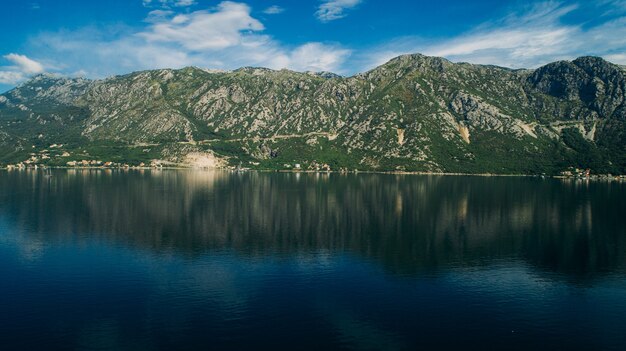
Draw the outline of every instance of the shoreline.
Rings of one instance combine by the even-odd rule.
[[[487,173],[436,172],[410,171],[377,171],[369,170],[347,171],[289,170],[257,169],[212,168],[199,168],[179,166],[177,167],[170,166],[166,167],[141,167],[137,166],[133,167],[62,167],[64,166],[30,168],[6,167],[0,167],[0,170],[7,171],[37,171],[50,169],[61,170],[74,170],[129,171],[144,171],[148,170],[152,171],[169,170],[206,171],[218,171],[238,173],[254,172],[263,173],[278,173],[309,174],[339,174],[343,175],[370,174],[395,175],[445,176],[504,177],[547,178],[569,180],[617,180],[626,181],[626,175],[611,175],[605,174],[586,177],[555,175],[527,174],[509,174]]]

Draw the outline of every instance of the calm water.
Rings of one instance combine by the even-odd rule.
[[[250,349],[273,348],[306,349],[350,348],[361,349],[605,349],[626,350],[626,184],[570,182],[524,178],[445,177],[374,175],[240,174],[182,171],[56,171],[51,178],[36,172],[0,172],[0,349],[5,350],[46,349],[163,349]]]

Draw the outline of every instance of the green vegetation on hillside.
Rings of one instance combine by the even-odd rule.
[[[77,161],[99,161],[133,165],[159,160],[168,164],[184,164],[189,154],[208,154],[231,165],[267,169],[292,169],[297,163],[302,167],[358,170],[452,172],[457,173],[556,174],[568,168],[590,169],[596,173],[626,173],[626,79],[623,69],[599,58],[585,57],[569,62],[556,62],[534,70],[512,70],[500,67],[450,63],[446,59],[406,54],[368,72],[348,78],[259,68],[244,68],[231,72],[212,72],[196,68],[144,71],[97,81],[42,75],[0,96],[0,165],[24,162],[60,166]]]

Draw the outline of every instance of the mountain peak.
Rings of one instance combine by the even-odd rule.
[[[240,68],[235,70],[232,72],[241,73],[246,73],[254,75],[264,75],[269,73],[276,72],[275,70],[269,68],[259,67],[242,67]]]
[[[588,65],[612,65],[612,64],[601,57],[595,56],[580,56],[571,62],[579,66]]]
[[[406,54],[395,57],[384,64],[364,73],[357,74],[355,77],[366,79],[380,80],[386,77],[388,78],[414,71],[427,72],[434,72],[441,73],[455,64],[446,59],[441,57],[426,56],[426,55],[416,53],[414,54]]]
[[[307,71],[306,73],[313,76],[320,77],[326,79],[342,78],[342,76],[334,73],[333,72],[323,71],[315,72],[311,71]]]
[[[606,82],[607,81],[612,80],[618,77],[623,75],[623,69],[619,67],[619,66],[607,61],[600,57],[590,56],[586,56],[584,57],[580,57],[573,61],[572,63],[587,73],[588,75],[597,77]]]
[[[18,87],[35,86],[48,86],[61,83],[61,84],[72,83],[80,83],[89,82],[90,80],[86,78],[82,77],[70,77],[63,75],[55,73],[49,73],[41,73],[33,76]]]
[[[390,60],[387,64],[411,64],[418,63],[429,64],[439,66],[452,64],[452,62],[442,57],[430,56],[424,55],[420,53],[414,53],[412,54],[404,54],[396,57]]]

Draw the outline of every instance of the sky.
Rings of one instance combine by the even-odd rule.
[[[225,70],[254,66],[301,71],[329,71],[348,76],[371,69],[400,54],[415,53],[445,57],[453,61],[496,65],[514,68],[533,68],[557,60],[568,60],[587,55],[600,56],[615,63],[626,64],[626,0],[571,1],[438,0],[434,1],[408,0],[232,0],[2,0],[0,15],[0,91],[5,91],[40,73],[101,78],[145,69],[195,67]]]

